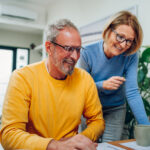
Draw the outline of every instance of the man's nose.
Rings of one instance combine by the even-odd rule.
[[[79,53],[74,49],[70,56],[72,56],[70,57],[76,61],[78,60],[80,53]]]

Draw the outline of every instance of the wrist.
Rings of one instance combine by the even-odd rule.
[[[48,145],[46,150],[57,150],[58,141],[57,141],[53,139],[53,140],[50,141]]]
[[[102,83],[102,88],[105,89],[105,79]]]

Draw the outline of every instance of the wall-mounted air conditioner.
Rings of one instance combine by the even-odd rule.
[[[18,6],[6,5],[0,5],[0,15],[2,16],[6,16],[10,17],[23,19],[30,20],[34,21],[37,20],[38,14],[33,11],[23,8],[17,7]]]

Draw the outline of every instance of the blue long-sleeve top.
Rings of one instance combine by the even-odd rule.
[[[81,54],[78,64],[78,66],[84,69],[91,74],[96,84],[98,91],[99,96],[103,107],[108,106],[117,106],[121,105],[125,103],[125,98],[126,98],[131,109],[136,119],[139,124],[150,124],[144,108],[143,102],[138,89],[137,78],[138,58],[138,53],[136,53],[132,55],[126,56],[125,53],[121,54],[122,55],[115,56],[110,59],[108,59],[104,53],[103,46],[103,40],[100,40],[102,41],[92,44],[91,44],[85,47],[85,50],[82,51]],[[116,90],[107,90],[103,89],[102,84],[103,86],[103,81],[113,76],[118,76],[125,77],[126,81]]]

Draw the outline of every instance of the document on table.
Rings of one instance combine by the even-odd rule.
[[[133,142],[121,143],[119,144],[127,147],[132,148],[136,150],[150,150],[150,146],[146,147],[140,146],[136,144],[136,141],[131,141]]]
[[[126,149],[122,148],[115,146],[111,144],[105,143],[99,143],[97,149],[98,150],[124,150]]]

